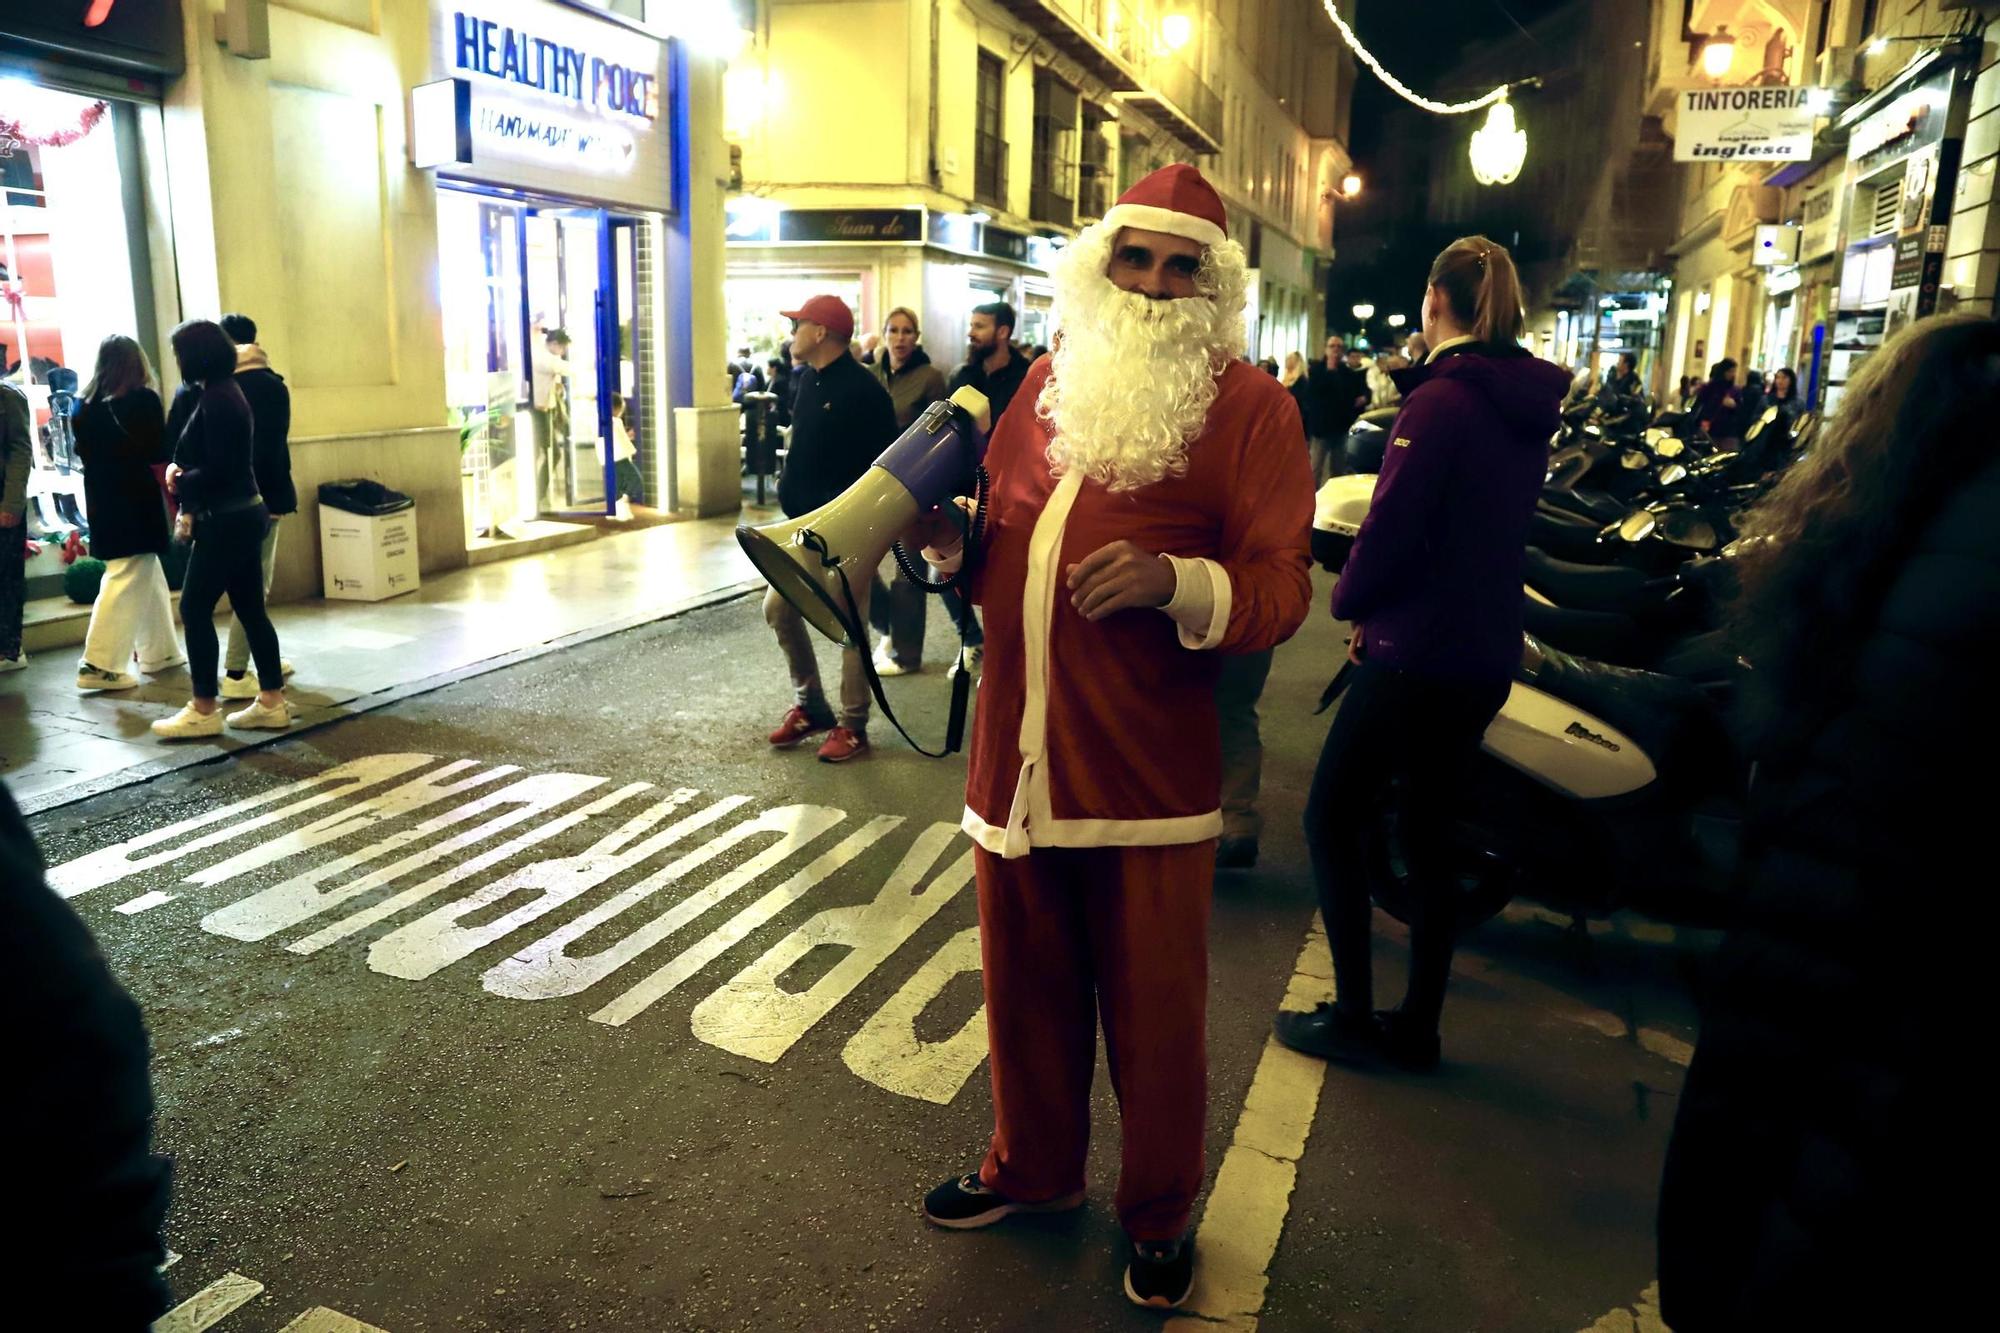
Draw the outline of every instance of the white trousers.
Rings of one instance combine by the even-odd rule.
[[[92,611],[82,660],[105,671],[129,671],[135,648],[142,666],[155,666],[182,658],[174,627],[170,593],[160,558],[153,553],[109,560]]]

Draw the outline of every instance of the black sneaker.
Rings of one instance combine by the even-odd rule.
[[[1045,1201],[1023,1202],[1012,1200],[984,1185],[978,1172],[945,1181],[928,1193],[924,1202],[924,1215],[932,1224],[951,1229],[974,1229],[994,1224],[1014,1213],[1052,1213],[1073,1210],[1084,1202],[1084,1191],[1080,1190]]]
[[[1178,1308],[1190,1295],[1194,1273],[1194,1245],[1191,1237],[1175,1242],[1134,1242],[1123,1282],[1125,1293],[1132,1302],[1143,1307],[1159,1309]]]
[[[1418,1073],[1436,1069],[1440,1059],[1440,1043],[1436,1031],[1424,1032],[1405,1022],[1397,1011],[1380,1011],[1358,1021],[1343,1014],[1332,1003],[1322,1003],[1309,1013],[1282,1011],[1274,1021],[1274,1035],[1289,1048],[1333,1062],[1359,1066],[1392,1065]]]
[[[1259,843],[1256,837],[1223,837],[1218,841],[1215,864],[1217,870],[1247,870],[1255,867],[1259,853]]]

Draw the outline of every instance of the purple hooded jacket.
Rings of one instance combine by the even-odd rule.
[[[1333,615],[1364,627],[1367,660],[1412,674],[1466,680],[1508,679],[1521,657],[1524,557],[1529,521],[1548,470],[1549,445],[1571,377],[1564,369],[1521,350],[1462,344],[1417,367],[1395,373],[1403,398],[1367,514],[1334,591]]]

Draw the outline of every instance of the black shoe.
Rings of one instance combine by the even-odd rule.
[[[924,1215],[932,1224],[952,1229],[973,1229],[991,1225],[1014,1213],[1050,1213],[1074,1210],[1084,1202],[1084,1191],[1080,1190],[1048,1200],[1030,1203],[1011,1200],[983,1184],[977,1172],[945,1181],[928,1193],[924,1202]]]
[[[1189,1237],[1176,1242],[1134,1242],[1123,1282],[1125,1293],[1133,1303],[1147,1308],[1172,1309],[1181,1305],[1191,1292],[1194,1272],[1194,1241]]]
[[[1289,1048],[1338,1063],[1360,1066],[1392,1065],[1415,1072],[1428,1072],[1436,1068],[1441,1058],[1438,1034],[1405,1022],[1398,1011],[1379,1011],[1359,1021],[1343,1015],[1332,1003],[1322,1003],[1309,1013],[1282,1011],[1274,1021],[1274,1032],[1279,1041]]]
[[[1256,837],[1223,837],[1218,841],[1215,864],[1217,870],[1245,870],[1255,867],[1260,848]]]

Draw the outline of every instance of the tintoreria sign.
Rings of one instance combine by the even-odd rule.
[[[1812,107],[1815,88],[1786,87],[1688,89],[1681,92],[1675,143],[1675,160],[1802,160],[1811,157],[1815,112]]]

